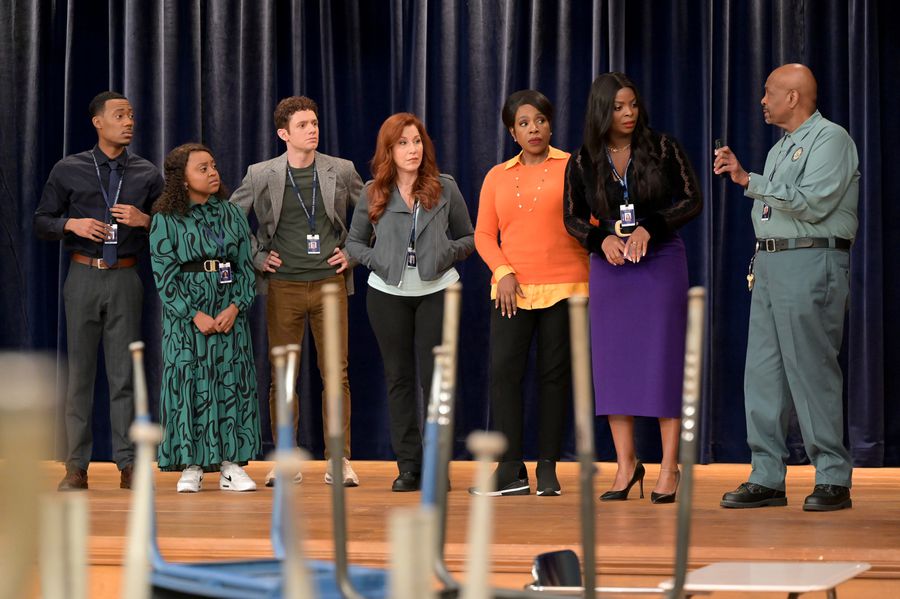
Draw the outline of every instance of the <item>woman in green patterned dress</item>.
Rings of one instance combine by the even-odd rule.
[[[221,183],[211,151],[201,144],[191,143],[174,148],[165,159],[165,189],[154,205],[150,236],[153,276],[163,305],[163,381],[160,396],[160,419],[165,433],[158,454],[158,467],[164,471],[183,471],[177,486],[177,492],[199,492],[204,472],[221,470],[219,489],[233,491],[253,491],[257,485],[240,467],[259,453],[260,441],[256,374],[246,312],[255,297],[255,280],[249,250],[250,241],[248,224],[242,210],[226,201],[227,193]]]

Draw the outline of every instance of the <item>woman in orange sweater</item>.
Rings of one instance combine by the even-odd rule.
[[[503,122],[522,151],[515,157],[490,169],[483,182],[475,232],[475,248],[493,273],[491,291],[493,306],[491,318],[490,393],[493,428],[507,435],[508,448],[496,470],[491,495],[523,495],[531,492],[523,460],[523,381],[532,340],[537,337],[537,372],[539,389],[537,495],[560,495],[560,486],[555,472],[570,396],[569,328],[567,298],[577,295],[588,296],[588,254],[566,231],[561,217],[565,170],[569,154],[550,146],[553,106],[541,92],[523,89],[510,95],[501,111]]]

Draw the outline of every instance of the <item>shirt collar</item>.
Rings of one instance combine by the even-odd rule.
[[[790,137],[792,141],[798,141],[803,139],[815,126],[822,118],[821,114],[817,109],[811,116],[792,132],[786,134],[786,137]]]
[[[128,151],[126,147],[121,154],[114,159],[110,159],[102,150],[100,150],[98,145],[95,145],[92,151],[97,161],[98,166],[114,161],[118,163],[119,168],[123,168],[126,166],[128,159]]]
[[[551,146],[549,146],[547,160],[556,159],[567,159],[568,155],[567,153]],[[509,169],[519,164],[523,164],[520,159],[525,151],[520,151],[518,154],[504,163],[504,170]]]

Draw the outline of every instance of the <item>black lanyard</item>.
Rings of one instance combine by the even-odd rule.
[[[288,176],[294,191],[303,210],[307,217],[309,229],[312,234],[316,233],[315,215],[318,183],[317,172],[315,168],[315,164],[313,161],[312,203],[311,211],[307,209],[299,189],[296,184],[289,164],[287,165]]]
[[[99,186],[103,197],[106,204],[109,209],[116,205],[118,201],[124,179],[124,172],[127,165],[127,155],[126,158],[126,164],[121,167],[120,179],[119,180],[115,196],[111,204],[110,201],[107,189],[103,185],[99,169],[99,165],[93,150],[90,153],[94,164]]]
[[[620,176],[613,162],[608,147],[606,153],[613,174],[617,182],[622,186],[624,194],[624,203],[628,204],[629,197],[628,184],[627,182],[628,170],[632,162],[632,158],[630,156],[624,172],[624,177]]]
[[[416,232],[418,212],[419,208],[419,203],[417,199],[414,202],[412,223],[409,237],[408,248],[413,250],[415,247]]]

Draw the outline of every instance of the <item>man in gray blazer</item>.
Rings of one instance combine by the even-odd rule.
[[[251,237],[252,258],[257,272],[257,288],[261,294],[267,294],[267,323],[269,347],[302,342],[308,319],[317,349],[319,369],[324,374],[324,328],[322,287],[329,283],[336,283],[347,292],[341,295],[341,364],[343,395],[344,460],[342,470],[344,486],[358,486],[359,480],[350,463],[350,391],[347,370],[347,295],[353,292],[352,268],[356,263],[350,262],[344,248],[347,232],[347,209],[360,196],[362,181],[352,162],[317,152],[319,137],[318,108],[314,101],[304,96],[291,96],[280,101],[273,114],[278,137],[285,142],[287,152],[271,160],[251,165],[241,185],[229,199],[248,213],[252,207],[258,222],[258,230]],[[273,439],[277,429],[274,383],[270,388],[269,402]],[[327,396],[329,389],[326,381],[323,396],[324,431],[328,430]],[[293,429],[295,438],[299,419],[299,404],[295,396]],[[266,486],[274,485],[275,475],[273,470],[266,477]],[[325,475],[325,483],[332,484],[330,467]],[[302,477],[298,472],[293,481],[300,483]]]

